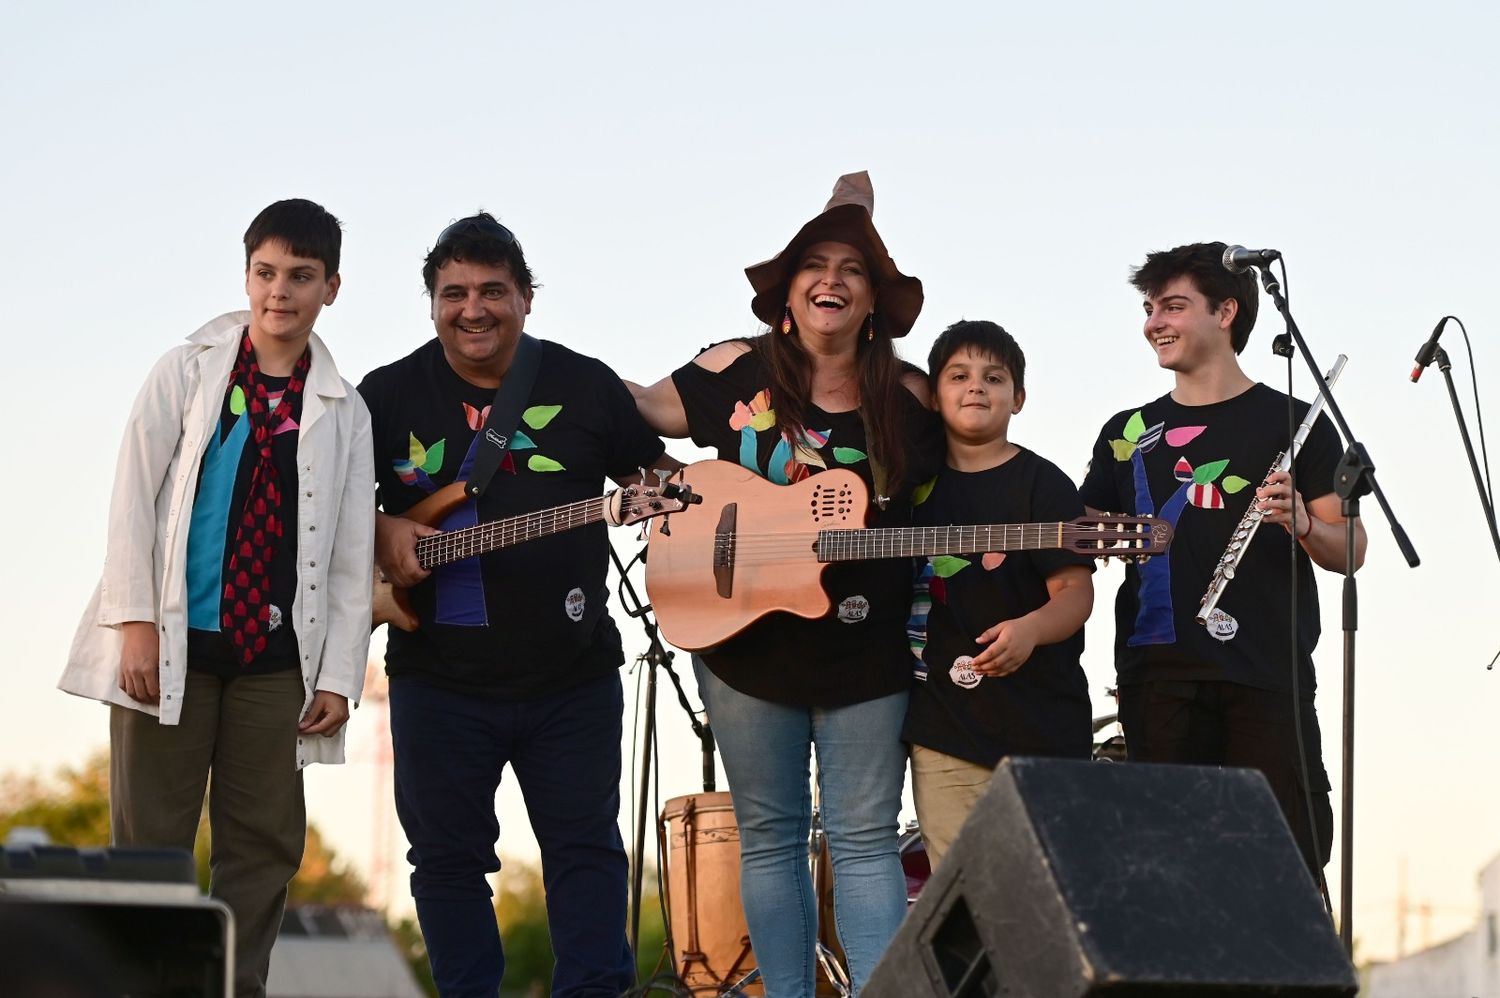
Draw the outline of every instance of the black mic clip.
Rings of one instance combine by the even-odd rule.
[[[1415,365],[1412,370],[1411,380],[1414,384],[1419,380],[1423,371],[1429,366],[1442,354],[1444,364],[1448,361],[1438,342],[1439,337],[1450,316],[1444,316],[1437,324],[1429,338],[1421,347],[1415,357]]]

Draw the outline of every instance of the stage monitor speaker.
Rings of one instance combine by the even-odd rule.
[[[133,998],[215,998],[232,994],[232,913],[222,902],[200,895],[191,854],[180,850],[92,849],[40,846],[0,849],[0,993],[8,997],[129,995]]]
[[[1002,763],[862,992],[864,998],[1048,998],[1204,995],[1348,996],[1356,993],[1357,979],[1263,774],[1250,770],[1018,758]]]

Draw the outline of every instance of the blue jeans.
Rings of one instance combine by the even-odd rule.
[[[623,695],[619,673],[613,674],[552,696],[526,701],[492,701],[447,691],[413,679],[399,677],[390,683],[390,712],[394,752],[396,809],[410,845],[411,887],[435,980],[444,998],[496,997],[504,969],[503,951],[486,875],[501,869],[495,846],[500,833],[494,798],[506,763],[514,770],[540,847],[551,941],[555,957],[553,996],[614,998],[634,984],[634,965],[625,934],[628,866],[618,825]]]
[[[900,797],[905,775],[906,750],[899,737],[909,697],[906,692],[834,709],[776,704],[740,693],[721,682],[696,655],[693,663],[727,775],[740,834],[742,901],[757,963],[771,998],[813,998],[817,907],[807,860],[811,813],[809,750],[816,745],[823,821],[832,857],[836,924],[856,993],[863,986],[906,913],[906,885],[898,853]]]

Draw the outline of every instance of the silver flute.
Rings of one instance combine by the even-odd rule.
[[[1195,618],[1198,623],[1208,626],[1208,620],[1230,582],[1234,579],[1238,567],[1264,516],[1258,501],[1253,499],[1232,534],[1229,544],[1216,565],[1213,576]],[[1325,391],[1321,389],[1296,431],[1290,448],[1278,454],[1260,487],[1264,487],[1274,473],[1287,470],[1309,434],[1326,401]],[[1326,387],[1331,388],[1339,377],[1347,361],[1347,355],[1340,354],[1324,380]]]

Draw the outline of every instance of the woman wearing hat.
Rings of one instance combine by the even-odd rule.
[[[775,612],[693,662],[720,747],[740,830],[742,898],[756,959],[770,996],[813,996],[816,907],[806,856],[810,829],[809,756],[816,747],[822,812],[833,864],[836,923],[856,991],[862,986],[906,911],[906,888],[897,850],[898,815],[906,758],[900,736],[912,671],[905,631],[911,596],[910,566],[903,560],[834,563],[823,576],[833,609],[819,620]],[[873,193],[867,173],[840,177],[827,208],[804,226],[778,256],[745,270],[755,292],[751,311],[771,328],[756,339],[719,342],[649,389],[633,387],[642,414],[663,436],[686,437],[780,485],[841,466],[859,473],[875,496],[892,497],[874,516],[873,527],[907,524],[911,486],[934,474],[944,455],[941,433],[927,407],[926,378],[896,357],[891,341],[909,332],[923,303],[921,282],[898,271],[872,222]]]

